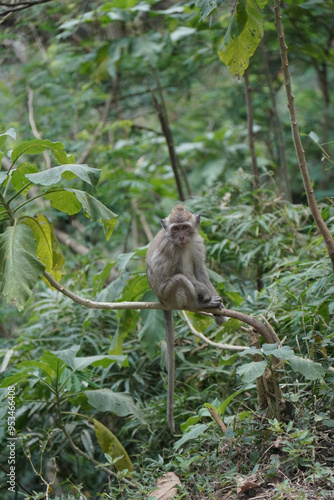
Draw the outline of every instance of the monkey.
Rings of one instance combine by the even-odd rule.
[[[205,265],[205,248],[203,238],[197,233],[200,222],[200,215],[192,213],[185,209],[183,205],[178,204],[172,210],[169,216],[161,220],[162,228],[154,238],[146,254],[146,275],[151,288],[156,294],[159,300],[168,310],[163,310],[166,329],[168,386],[167,395],[167,419],[171,432],[175,433],[173,401],[174,397],[174,373],[175,369],[174,346],[174,334],[172,309],[181,309],[195,310],[199,308],[223,308],[223,303],[210,281]],[[218,325],[222,324],[227,318],[216,314],[215,320]]]

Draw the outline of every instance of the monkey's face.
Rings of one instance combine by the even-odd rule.
[[[180,246],[184,246],[188,244],[191,240],[193,236],[194,232],[192,227],[191,224],[172,224],[170,227],[170,235],[172,240],[176,245]]]

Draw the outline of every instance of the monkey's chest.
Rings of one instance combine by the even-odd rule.
[[[194,276],[194,261],[192,253],[188,249],[184,249],[179,255],[178,258],[176,273],[181,273],[187,275]]]

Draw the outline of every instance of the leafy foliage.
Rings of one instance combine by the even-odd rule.
[[[333,436],[333,291],[331,267],[326,250],[310,216],[294,156],[271,6],[264,0],[239,0],[231,14],[231,2],[199,0],[196,4],[93,0],[89,3],[48,2],[4,16],[2,6],[0,120],[1,124],[0,221],[1,290],[4,300],[0,310],[1,360],[1,462],[7,467],[7,409],[9,387],[15,389],[16,461],[24,488],[16,487],[24,498],[80,499],[94,497],[121,499],[149,498],[159,476],[173,470],[182,479],[177,498],[205,499],[256,495],[271,498],[329,498],[333,488],[332,460]],[[189,210],[200,213],[211,277],[226,306],[268,321],[282,343],[266,345],[260,338],[257,346],[237,354],[207,345],[192,334],[181,316],[175,313],[176,345],[175,418],[181,432],[172,439],[166,425],[166,347],[160,311],[89,311],[46,285],[41,278],[46,269],[59,282],[66,272],[66,286],[86,299],[101,301],[154,301],[145,276],[144,260],[147,244],[178,197],[170,154],[173,143]],[[333,75],[332,22],[333,6],[327,2],[286,0],[282,9],[294,82],[294,92],[314,189],[325,221],[333,234],[333,198],[331,82]],[[278,375],[284,403],[292,407],[288,422],[279,421],[257,404],[256,379],[269,371]],[[246,347],[248,333],[236,319],[217,331],[208,317],[189,315],[194,328],[214,342]],[[247,67],[253,93],[255,151],[260,173],[260,190],[252,191],[252,172],[248,147],[244,87],[233,75],[241,76]],[[1,498],[11,499],[5,470],[0,475]],[[167,138],[152,99],[153,93],[172,135]],[[228,429],[224,436],[209,412],[213,409]],[[286,200],[283,178],[285,168],[292,195]]]

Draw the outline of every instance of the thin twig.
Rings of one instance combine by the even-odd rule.
[[[165,137],[169,153],[171,165],[172,167],[176,184],[179,198],[182,202],[185,200],[183,189],[179,172],[179,164],[174,145],[173,138],[166,114],[164,112],[163,107],[159,102],[152,88],[149,88],[153,101],[154,107],[160,122],[162,131]]]
[[[34,117],[34,111],[33,104],[34,94],[33,90],[29,87],[27,87],[28,97],[28,113],[29,121],[33,134],[36,139],[42,139],[42,137],[37,128]],[[51,161],[49,155],[44,149],[43,154],[46,164],[47,169],[51,169]]]
[[[0,12],[0,16],[7,16],[12,13],[14,12],[23,10],[31,7],[35,5],[38,5],[50,2],[51,0],[34,0],[36,1],[16,2],[15,4],[11,3],[4,2],[0,2],[0,7],[4,7],[6,9],[2,12]]]
[[[293,140],[306,194],[311,212],[317,226],[325,242],[329,256],[331,260],[333,273],[334,273],[334,241],[330,231],[323,219],[316,200],[311,179],[309,173],[305,153],[301,139],[297,118],[297,114],[292,90],[291,77],[289,69],[289,63],[284,30],[280,8],[280,0],[274,0],[275,22],[278,35],[282,67],[289,109]]]
[[[249,349],[249,347],[245,346],[239,346],[214,342],[209,339],[202,334],[202,333],[197,331],[192,324],[187,314],[183,311],[182,310],[182,315],[186,322],[189,327],[190,330],[193,334],[194,335],[202,340],[207,344],[214,347],[221,349],[225,349],[233,352],[243,351]]]
[[[254,121],[254,115],[252,97],[252,89],[250,85],[248,73],[248,67],[244,73],[244,79],[246,100],[247,110],[247,116],[248,136],[249,148],[251,157],[253,174],[253,186],[255,190],[259,189],[260,185],[259,176],[259,172],[257,160],[254,143],[255,143],[253,123]]]

